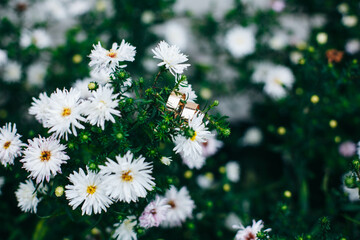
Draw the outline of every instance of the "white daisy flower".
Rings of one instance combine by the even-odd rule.
[[[46,30],[42,29],[37,29],[31,32],[29,31],[24,31],[21,33],[20,42],[20,46],[24,47],[25,48],[33,44],[38,48],[41,49],[46,48],[51,46],[52,41],[50,36]]]
[[[193,136],[189,138],[185,136],[179,135],[174,137],[175,146],[173,150],[181,155],[184,161],[186,161],[192,165],[197,165],[196,162],[201,160],[203,152],[201,144],[207,141],[213,134],[208,130],[203,122],[204,115],[198,112],[189,122],[189,128],[193,130],[194,132]]]
[[[35,213],[37,212],[37,206],[41,199],[37,198],[37,194],[36,189],[32,181],[30,180],[26,180],[25,183],[20,183],[18,190],[15,193],[18,203],[18,207],[20,207],[22,211],[26,212]]]
[[[82,129],[85,127],[79,123],[86,120],[80,115],[82,112],[82,107],[80,101],[81,94],[78,90],[71,88],[69,92],[67,89],[61,90],[57,89],[56,92],[52,93],[50,97],[49,104],[48,114],[45,126],[50,128],[49,133],[55,132],[56,137],[62,137],[65,136],[66,141],[68,137],[68,133],[77,136],[76,128]]]
[[[169,44],[164,41],[161,41],[154,50],[153,48],[152,52],[156,55],[152,57],[163,61],[158,64],[158,66],[162,66],[165,65],[166,69],[168,69],[174,76],[177,74],[182,74],[185,69],[191,65],[189,64],[182,64],[188,60],[187,56],[181,53],[178,47],[174,45],[170,46]]]
[[[257,233],[261,231],[264,226],[262,220],[260,220],[257,222],[256,223],[254,219],[253,222],[252,226],[249,226],[245,227],[241,224],[237,226],[232,226],[236,229],[238,229],[238,231],[235,237],[235,240],[256,240],[257,238]],[[265,232],[271,231],[271,229],[266,229]]]
[[[264,90],[269,96],[275,99],[279,99],[285,97],[287,94],[287,89],[293,88],[292,87],[292,86],[295,80],[295,78],[291,70],[288,68],[284,66],[277,65],[272,68],[268,73],[268,74],[265,79],[265,83]]]
[[[252,76],[252,80],[257,83],[261,82],[265,83],[264,90],[269,96],[275,99],[279,99],[285,97],[287,94],[287,89],[291,88],[295,80],[295,78],[291,70],[285,66],[277,65],[267,62],[261,62],[255,66],[255,70]]]
[[[171,164],[172,160],[172,158],[170,157],[166,157],[164,156],[160,159],[161,163],[162,163],[167,166],[169,166]]]
[[[235,183],[239,181],[240,179],[240,167],[239,163],[238,163],[234,161],[230,161],[225,165],[226,171],[226,176],[230,181]]]
[[[198,175],[196,179],[196,181],[199,186],[204,189],[209,189],[213,187],[214,185],[214,178],[213,174],[209,173],[206,174]]]
[[[118,105],[119,100],[115,98],[120,94],[113,94],[113,89],[109,87],[104,87],[100,86],[97,90],[92,92],[92,96],[84,103],[83,113],[87,116],[87,120],[91,125],[95,125],[100,126],[104,131],[105,125],[105,121],[109,121],[115,123],[115,119],[112,115],[120,116],[120,111],[115,109]]]
[[[31,105],[32,105],[29,109],[29,114],[34,115],[35,115],[35,117],[39,122],[43,124],[44,127],[47,127],[46,123],[48,115],[49,115],[48,110],[50,107],[50,99],[45,92],[44,93],[40,93],[39,98],[40,99],[32,98],[33,101]]]
[[[8,164],[14,164],[14,159],[17,157],[21,156],[21,147],[25,145],[20,140],[21,135],[17,134],[16,124],[7,123],[4,127],[0,128],[0,159],[1,163],[5,166]]]
[[[179,92],[186,95],[186,100],[189,102],[195,102],[197,98],[197,96],[195,92],[192,88],[192,85],[187,82],[188,81],[184,81],[180,83],[179,88]]]
[[[253,53],[255,50],[255,37],[254,32],[250,27],[246,28],[239,26],[235,26],[226,33],[225,38],[225,43],[226,47],[233,56],[237,58],[240,58]]]
[[[131,62],[135,60],[136,48],[123,40],[122,41],[119,47],[117,43],[113,43],[112,48],[109,50],[104,49],[98,41],[98,45],[93,45],[94,48],[89,56],[91,60],[88,66],[93,67],[93,72],[99,72],[103,70],[109,71],[113,71],[117,66],[122,68],[127,66],[125,65],[120,65],[120,62],[127,61],[131,61]]]
[[[165,197],[167,200],[167,204],[170,205],[170,209],[167,211],[166,218],[161,224],[162,226],[167,227],[179,227],[184,221],[185,223],[186,218],[191,218],[193,210],[195,207],[194,201],[192,200],[186,187],[182,187],[179,191],[172,185],[169,190],[165,193]]]
[[[213,132],[213,135],[208,138],[207,141],[202,143],[202,149],[203,147],[202,153],[203,151],[202,156],[206,158],[212,156],[223,146],[223,142],[220,141],[216,139],[215,132]]]
[[[54,176],[58,173],[61,173],[61,164],[65,163],[69,158],[64,150],[67,149],[65,145],[60,144],[60,141],[53,136],[47,138],[39,137],[32,140],[28,140],[28,146],[23,152],[24,156],[22,160],[19,160],[24,164],[23,168],[30,172],[29,176],[36,180],[36,184],[44,181],[45,178],[49,183],[50,179],[50,176]]]
[[[27,83],[29,86],[42,87],[44,86],[44,81],[47,71],[47,65],[44,63],[40,62],[36,62],[28,67],[27,72]]]
[[[6,63],[3,70],[3,80],[8,83],[19,82],[21,77],[21,66],[19,63],[12,61],[8,61],[7,65]]]
[[[148,204],[139,218],[139,224],[140,226],[145,228],[158,227],[166,218],[167,212],[169,211],[170,207],[171,206],[167,204],[167,199],[156,196],[156,199]]]
[[[104,183],[108,186],[107,190],[107,194],[112,198],[119,201],[123,201],[128,203],[137,201],[139,197],[142,198],[146,197],[147,191],[151,191],[155,185],[153,181],[154,178],[151,176],[152,172],[152,164],[145,162],[145,158],[140,155],[139,157],[135,159],[133,154],[129,150],[122,158],[120,155],[116,156],[116,162],[108,158],[105,166],[99,166],[100,170],[100,174],[104,174]]]
[[[189,155],[185,156],[184,153],[180,153],[180,155],[182,159],[184,164],[188,166],[190,169],[197,168],[195,169],[200,169],[204,166],[206,159],[201,153],[201,155],[199,154],[194,153],[191,155]]]
[[[135,227],[137,223],[136,218],[135,216],[130,216],[120,223],[115,224],[114,227],[116,227],[114,234],[113,233],[112,237],[117,239],[118,240],[137,240],[137,236],[135,230],[134,232],[134,227]]]
[[[247,129],[242,139],[240,140],[243,145],[246,146],[255,146],[259,144],[262,140],[263,136],[262,137],[262,133],[260,129],[256,127],[251,127]]]
[[[74,209],[83,204],[81,208],[83,216],[84,214],[91,215],[94,211],[94,214],[98,214],[104,211],[106,212],[108,207],[112,204],[112,200],[107,196],[106,191],[107,184],[103,181],[103,177],[101,174],[97,174],[93,172],[88,170],[88,175],[81,169],[79,169],[79,172],[73,172],[73,174],[70,174],[69,179],[72,185],[65,185],[65,192],[66,198],[70,201],[69,204]]]

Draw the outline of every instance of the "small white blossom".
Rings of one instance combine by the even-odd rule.
[[[104,87],[100,86],[97,90],[92,92],[92,96],[83,104],[83,113],[87,116],[87,120],[91,125],[95,125],[100,126],[104,131],[105,125],[105,121],[109,121],[115,123],[115,119],[112,115],[120,116],[120,111],[115,109],[118,105],[119,100],[115,98],[117,98],[118,94],[113,94],[113,89],[109,87]]]
[[[35,213],[37,212],[37,206],[41,199],[37,198],[37,192],[34,190],[36,189],[32,181],[27,179],[25,183],[20,183],[19,187],[15,193],[18,203],[18,207],[20,207],[22,211],[26,212]]]
[[[14,159],[17,157],[21,156],[21,147],[25,145],[20,140],[21,135],[17,134],[16,124],[7,123],[6,125],[1,128],[0,129],[0,159],[1,163],[5,166],[8,164],[14,164]]]
[[[135,227],[137,223],[136,218],[135,216],[130,216],[121,222],[119,223],[117,223],[113,226],[116,227],[114,234],[113,233],[112,237],[118,240],[137,240],[137,236],[135,231],[134,228]]]
[[[28,140],[28,147],[23,151],[24,156],[22,160],[20,160],[24,165],[23,167],[30,172],[29,176],[36,180],[37,183],[43,182],[45,178],[49,182],[51,176],[55,176],[57,173],[61,173],[61,164],[64,164],[69,158],[66,154],[64,150],[66,149],[65,145],[60,144],[60,141],[52,136],[48,138],[39,137],[32,140]]]
[[[351,27],[353,27],[357,25],[358,21],[358,19],[356,15],[351,15],[347,16],[343,16],[341,22],[342,20],[343,25],[350,28]]]
[[[4,81],[9,83],[18,82],[20,81],[21,75],[21,66],[19,63],[12,61],[8,61],[7,64],[4,65],[3,78]]]
[[[49,127],[49,133],[54,132],[57,137],[61,137],[65,136],[66,141],[68,137],[68,133],[77,136],[76,128],[83,129],[84,127],[79,121],[86,121],[81,115],[83,109],[82,108],[80,100],[81,93],[75,89],[71,88],[69,92],[67,89],[61,90],[57,89],[56,92],[52,93],[49,100],[49,109],[47,109],[47,114],[46,121],[43,127]]]
[[[154,178],[151,176],[152,172],[152,164],[145,162],[145,158],[141,156],[134,158],[134,155],[129,150],[123,157],[119,155],[116,158],[116,162],[108,158],[105,166],[99,166],[100,170],[100,174],[104,175],[103,181],[107,186],[107,193],[112,199],[129,203],[132,201],[135,202],[137,201],[139,197],[142,198],[146,197],[147,191],[151,191],[155,184],[153,181]]]
[[[74,171],[71,175],[70,173],[69,179],[72,185],[65,185],[65,192],[66,198],[70,201],[69,204],[74,210],[82,204],[81,211],[82,209],[82,215],[99,214],[103,211],[106,212],[108,207],[112,204],[112,200],[108,196],[106,193],[107,184],[103,180],[103,176],[88,170],[87,174],[80,168],[78,173]]]
[[[184,70],[185,70],[191,65],[189,64],[184,64],[188,59],[186,55],[182,54],[177,46],[173,45],[170,46],[169,44],[164,41],[161,41],[154,50],[153,48],[152,51],[155,55],[153,58],[159,59],[163,61],[158,64],[158,66],[162,66],[164,65],[174,76],[177,74],[182,74]]]
[[[239,181],[240,179],[240,166],[237,162],[233,161],[229,161],[225,166],[226,170],[226,176],[230,181],[235,183]]]
[[[93,45],[94,48],[89,56],[91,60],[88,66],[92,67],[94,72],[100,72],[104,70],[107,71],[113,71],[117,66],[122,68],[127,66],[125,65],[120,65],[120,62],[129,61],[135,61],[136,48],[122,40],[122,41],[119,47],[117,43],[113,43],[112,48],[109,50],[104,49],[98,41],[98,45]]]
[[[40,99],[32,98],[32,101],[33,99],[32,105],[29,109],[29,114],[34,115],[35,115],[35,117],[39,122],[43,124],[44,127],[48,127],[46,126],[46,122],[48,115],[48,110],[50,107],[50,99],[45,92],[44,93],[40,93],[39,98]]]
[[[27,83],[29,86],[42,87],[44,86],[44,81],[47,71],[47,65],[44,63],[40,62],[36,62],[28,67],[26,74],[27,76]]]
[[[249,226],[245,227],[241,224],[238,226],[235,225],[234,228],[237,229],[238,229],[238,231],[235,237],[235,240],[247,240],[252,239],[256,240],[257,238],[257,233],[261,231],[264,226],[262,219],[257,222],[256,223],[254,219],[253,222],[252,226]],[[271,231],[271,229],[266,229],[265,232]]]
[[[29,31],[23,31],[21,34],[20,41],[20,45],[25,48],[33,44],[38,48],[41,49],[46,48],[51,46],[51,42],[52,42],[51,38],[47,31],[43,29],[37,29],[31,32]]]
[[[253,53],[255,50],[255,39],[254,32],[250,27],[246,28],[239,26],[235,26],[226,33],[225,38],[225,45],[226,47],[233,56],[237,58],[240,58]]]
[[[186,187],[182,187],[179,191],[172,185],[169,190],[165,193],[165,197],[167,201],[167,203],[170,207],[166,214],[166,218],[161,224],[162,226],[167,227],[179,227],[187,218],[191,218],[193,210],[195,207],[194,201],[192,200]]]
[[[204,115],[198,112],[189,122],[189,127],[194,133],[192,137],[188,137],[180,135],[175,136],[174,140],[175,146],[173,150],[181,155],[185,164],[187,164],[191,168],[201,168],[204,162],[204,157],[202,156],[203,152],[202,143],[206,142],[213,134],[209,131],[203,122]]]
[[[172,158],[170,157],[165,157],[163,156],[160,160],[163,164],[169,166],[171,164],[172,160]]]
[[[156,199],[148,204],[141,215],[139,219],[139,224],[140,226],[145,228],[158,227],[166,218],[167,213],[171,206],[167,204],[167,199],[156,196]]]

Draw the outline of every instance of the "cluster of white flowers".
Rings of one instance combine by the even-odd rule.
[[[261,62],[256,64],[254,74],[253,72],[252,78],[253,82],[258,83],[264,83],[264,90],[268,95],[274,99],[279,99],[284,98],[287,94],[287,90],[291,89],[294,82],[295,78],[292,72],[289,68],[284,66],[278,65],[268,62]]]
[[[105,127],[105,121],[115,122],[113,115],[120,116],[120,111],[116,109],[118,100],[116,99],[118,95],[113,93],[113,88],[106,86],[104,87],[100,86],[97,90],[92,92],[90,97],[87,100],[81,99],[81,92],[75,88],[71,88],[69,91],[65,89],[63,90],[58,89],[48,97],[45,93],[40,94],[39,99],[34,99],[31,108],[29,109],[29,113],[35,116],[38,121],[43,124],[44,128],[49,128],[49,133],[53,133],[58,137],[63,137],[68,138],[68,134],[78,135],[76,129],[83,129],[84,127],[81,122],[88,122],[93,125],[101,126],[103,130]]]
[[[174,140],[175,146],[174,151],[180,154],[185,164],[190,168],[195,168],[199,169],[203,166],[205,162],[205,158],[203,154],[203,149],[202,145],[208,141],[213,135],[207,128],[203,122],[204,114],[198,112],[193,118],[189,120],[189,128],[193,131],[193,136],[189,137],[181,135],[175,136]]]

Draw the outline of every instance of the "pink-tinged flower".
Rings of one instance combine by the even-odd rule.
[[[162,198],[158,196],[157,195],[156,199],[147,205],[139,219],[140,226],[146,228],[155,227],[153,226],[158,227],[162,221],[166,219],[166,217],[167,213],[171,206],[167,204],[168,200],[166,198]]]
[[[233,226],[233,228],[238,229],[238,231],[235,237],[235,240],[258,240],[257,235],[261,230],[264,226],[262,219],[257,222],[256,223],[254,219],[253,222],[252,226],[249,226],[245,227],[241,224],[237,226],[238,225]],[[265,232],[271,231],[271,229],[266,229]]]
[[[342,143],[339,146],[338,150],[340,154],[344,157],[353,157],[356,152],[356,144],[354,142],[350,141],[346,141]]]
[[[277,0],[273,2],[272,5],[272,9],[277,12],[279,12],[283,11],[283,10],[285,7],[285,2],[281,0]]]

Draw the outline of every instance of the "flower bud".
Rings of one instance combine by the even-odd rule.
[[[57,188],[56,186],[55,193],[56,197],[61,197],[63,195],[64,191],[64,187],[62,186],[58,186]]]

